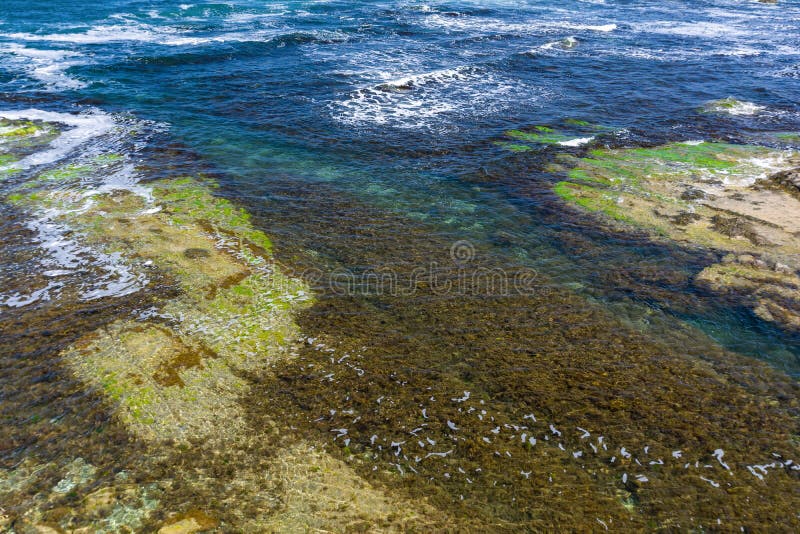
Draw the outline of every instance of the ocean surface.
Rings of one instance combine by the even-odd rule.
[[[741,407],[727,411],[702,393],[702,380],[654,394],[673,357],[708,364],[730,384],[754,385],[760,396],[796,406],[800,337],[756,317],[745,305],[695,288],[691,277],[718,258],[715,253],[610,230],[585,213],[566,207],[551,191],[559,177],[547,168],[561,152],[579,155],[588,148],[652,146],[674,141],[710,140],[798,149],[797,141],[777,145],[769,132],[800,132],[800,2],[781,1],[776,5],[740,0],[684,1],[319,1],[192,3],[145,1],[4,0],[0,5],[0,116],[67,122],[73,133],[35,165],[106,152],[123,153],[131,161],[108,181],[136,189],[149,180],[203,174],[220,182],[217,194],[244,207],[273,242],[276,258],[287,271],[308,280],[319,300],[298,319],[305,341],[299,364],[280,369],[278,383],[262,383],[243,401],[254,429],[267,411],[293,432],[342,459],[385,438],[385,446],[356,468],[361,478],[391,494],[429,498],[430,505],[471,528],[524,529],[570,528],[604,530],[612,519],[590,506],[589,479],[626,506],[619,509],[648,518],[647,529],[763,529],[773,512],[796,526],[800,486],[794,470],[779,493],[753,494],[752,509],[742,506],[735,491],[717,490],[724,474],[703,475],[691,489],[677,478],[665,483],[647,469],[606,472],[609,457],[587,467],[588,435],[641,445],[640,466],[662,461],[646,451],[663,442],[666,460],[697,452],[698,465],[726,466],[717,451],[740,445],[743,467],[748,443],[769,443],[771,430],[753,430]],[[168,477],[170,454],[154,452],[117,427],[99,439],[93,429],[115,423],[107,405],[60,366],[58,351],[85,332],[142,309],[158,285],[116,263],[116,256],[83,248],[53,225],[4,203],[0,225],[0,363],[0,468],[12,469],[31,459],[70,463],[78,451],[111,479],[122,469],[134,472],[145,457],[161,466],[136,476],[140,485]],[[566,458],[544,470],[517,463],[518,451],[498,446],[485,454],[447,446],[435,448],[449,467],[413,470],[412,442],[430,452],[411,430],[435,397],[465,402],[442,421],[444,431],[467,430],[466,400],[479,398],[503,432],[535,412],[555,444],[565,432]],[[457,291],[344,292],[330,282],[332,272],[356,277],[383,268],[408,281],[415,269],[451,268],[454,261],[509,273],[527,273],[534,297],[465,294]],[[610,372],[611,359],[594,369],[593,353],[662,355],[624,384],[625,397],[638,407],[620,416],[619,407],[591,393],[592,373]],[[571,123],[601,125],[593,132],[577,131],[570,142],[517,154],[501,146],[506,131]],[[311,381],[306,365],[338,365],[313,339],[340,344],[374,380],[361,389],[359,377]],[[199,476],[160,497],[161,506],[178,511],[202,506],[210,486]],[[209,505],[227,531],[238,531],[236,490],[228,483],[226,498]],[[31,503],[0,485],[0,506],[21,516]],[[338,418],[344,413],[364,413],[385,397],[395,399],[393,407],[353,424]],[[184,471],[209,474],[214,461],[181,451]],[[731,96],[744,104],[722,115],[700,112],[708,102]],[[568,477],[555,492],[544,489],[556,474]],[[66,420],[49,431],[30,422]],[[3,197],[19,184],[0,181]],[[786,434],[799,434],[795,412]]]

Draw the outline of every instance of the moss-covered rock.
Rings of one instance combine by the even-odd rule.
[[[247,212],[214,194],[215,183],[201,178],[187,177],[144,184],[107,182],[104,177],[123,170],[124,157],[111,154],[62,164],[34,174],[7,196],[7,201],[35,215],[44,211],[49,220],[67,227],[81,243],[115,258],[150,278],[171,280],[178,292],[139,318],[124,318],[83,338],[63,352],[64,359],[83,380],[104,393],[117,407],[118,417],[140,436],[153,440],[196,439],[242,427],[236,399],[246,391],[247,383],[238,376],[243,372],[260,371],[284,356],[298,333],[291,314],[311,299],[305,284],[284,275],[271,256],[271,243],[265,234],[252,226]],[[34,125],[23,125],[23,132],[14,135],[29,136]]]
[[[566,180],[557,183],[553,191],[566,202],[608,217],[622,228],[634,228],[647,231],[654,237],[759,258],[758,262],[732,276],[731,266],[715,267],[698,277],[697,283],[718,291],[734,289],[746,298],[760,317],[796,329],[800,315],[800,300],[785,297],[787,289],[799,283],[800,257],[800,200],[793,190],[800,156],[792,151],[778,151],[762,147],[703,142],[686,142],[655,147],[612,150],[592,150],[586,157],[575,160]],[[775,276],[774,265],[781,266],[781,276]]]
[[[712,113],[734,115],[753,115],[757,114],[765,109],[764,107],[753,103],[739,100],[733,97],[729,97],[712,101],[705,104],[699,111],[703,113]]]
[[[18,159],[12,155],[16,152],[28,151],[39,146],[43,146],[53,140],[59,134],[59,128],[55,125],[39,121],[17,120],[11,120],[0,118],[0,148],[4,153],[4,157],[12,157]],[[7,164],[0,157],[0,167]]]
[[[556,144],[568,141],[572,138],[567,134],[557,132],[552,128],[545,126],[535,126],[532,131],[512,130],[506,133],[509,138],[520,141],[536,144]]]
[[[564,119],[558,128],[552,126],[538,125],[524,129],[516,129],[505,132],[505,139],[494,143],[496,145],[512,152],[527,152],[543,146],[559,145],[564,146],[581,146],[593,140],[596,133],[605,129],[602,125],[595,125],[585,121],[576,119]]]
[[[240,426],[236,398],[246,390],[246,382],[237,377],[239,372],[257,370],[284,356],[296,333],[291,312],[310,299],[304,284],[283,275],[270,257],[268,237],[251,226],[247,214],[227,201],[211,195],[211,188],[192,178],[152,184],[152,202],[127,190],[96,195],[90,208],[68,217],[74,228],[84,234],[86,241],[107,251],[122,251],[132,262],[167,273],[181,289],[178,297],[165,301],[149,321],[123,320],[95,333],[65,352],[65,357],[83,378],[103,389],[109,397],[119,403],[121,417],[141,435],[150,439],[196,438],[219,432],[222,420],[229,431]]]

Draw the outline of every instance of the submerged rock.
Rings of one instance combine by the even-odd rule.
[[[143,311],[139,317],[123,318],[82,338],[63,352],[63,358],[77,375],[115,403],[118,417],[140,437],[155,441],[199,439],[242,427],[237,399],[248,388],[240,373],[257,372],[285,356],[297,332],[291,313],[310,301],[310,290],[300,281],[286,277],[271,257],[271,244],[266,235],[252,226],[248,213],[214,194],[215,183],[201,178],[187,177],[142,184],[131,179],[132,168],[121,155],[103,154],[59,164],[33,174],[7,196],[8,201],[59,230],[81,249],[105,255],[104,270],[125,272],[121,280],[113,280],[103,292],[84,293],[84,299],[135,291],[159,279],[167,292],[156,307]],[[55,126],[18,121],[0,123],[0,133],[41,148],[45,133],[56,131]]]
[[[762,147],[702,142],[686,142],[648,148],[591,151],[587,157],[577,160],[567,179],[556,185],[555,192],[565,201],[590,211],[602,213],[614,220],[619,227],[645,230],[657,239],[665,239],[732,253],[736,256],[754,260],[712,265],[698,275],[694,283],[718,292],[743,298],[758,316],[789,329],[800,329],[800,301],[794,292],[800,285],[800,197],[797,192],[800,175],[796,169],[800,156],[793,151],[777,151]]]
[[[733,115],[755,115],[765,110],[765,107],[750,102],[742,101],[732,97],[717,100],[706,103],[700,111],[707,113],[713,113]]]
[[[236,398],[248,387],[237,375],[242,372],[258,370],[283,357],[297,333],[291,315],[293,309],[309,300],[309,291],[301,282],[285,277],[271,259],[269,239],[251,226],[246,213],[210,193],[213,185],[187,178],[150,184],[151,199],[130,191],[113,191],[93,196],[91,205],[79,211],[64,210],[63,220],[83,235],[86,242],[107,252],[121,252],[123,259],[146,270],[158,269],[178,286],[178,294],[147,313],[144,319],[123,319],[85,337],[63,353],[80,377],[102,390],[119,405],[121,418],[142,437],[158,440],[199,438],[220,432],[223,425],[230,431],[241,426]],[[69,203],[63,196],[58,202]]]
[[[767,184],[771,183],[776,185],[793,195],[800,197],[800,168],[791,169],[782,171],[770,175],[766,180]]]
[[[310,443],[287,440],[285,429],[253,428],[242,402],[256,380],[268,378],[275,364],[297,356],[292,346],[299,333],[293,314],[312,302],[311,292],[303,281],[287,276],[272,256],[270,239],[251,224],[248,213],[215,194],[216,183],[198,176],[142,183],[132,178],[124,155],[86,156],[42,170],[34,169],[4,199],[31,218],[59,228],[84,250],[101,253],[137,276],[158,296],[154,305],[82,336],[61,352],[61,360],[84,384],[104,397],[114,416],[155,456],[168,453],[179,459],[186,450],[199,457],[269,451],[238,461],[235,471],[226,458],[221,480],[230,480],[235,502],[225,502],[228,516],[236,516],[247,532],[337,530],[343,525],[364,530],[377,523],[389,530],[448,524],[445,515],[426,503],[412,502],[365,483],[353,468]],[[12,470],[0,469],[0,500],[42,488],[20,518],[17,510],[7,514],[0,506],[0,531],[11,523],[21,533],[44,527],[71,532],[199,532],[219,527],[220,504],[203,512],[173,508],[178,515],[163,515],[174,488],[200,481],[205,488],[224,466],[208,462],[215,470],[202,474],[178,466],[153,476],[158,482],[132,480],[122,471],[112,481],[99,469],[79,458],[64,466],[24,462]],[[14,162],[25,155],[11,152],[0,140],[0,156]],[[28,130],[14,139],[29,141],[36,135]]]
[[[213,518],[201,511],[193,511],[177,517],[172,520],[158,530],[158,534],[191,534],[216,528],[220,524],[217,520]]]
[[[514,152],[524,152],[532,150],[537,146],[557,145],[571,147],[583,146],[594,140],[595,133],[606,128],[576,119],[565,119],[563,123],[564,129],[557,129],[550,126],[538,125],[526,130],[510,130],[505,133],[507,140],[494,142],[496,145]]]

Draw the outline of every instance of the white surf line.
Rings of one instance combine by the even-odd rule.
[[[115,122],[109,115],[95,110],[77,115],[31,109],[17,111],[0,110],[0,117],[9,120],[37,120],[67,125],[71,128],[63,132],[49,144],[47,149],[32,154],[18,161],[2,167],[2,169],[19,169],[24,170],[36,166],[54,163],[66,157],[74,150],[91,139],[106,134],[115,127]]]
[[[55,278],[74,272],[91,264],[99,270],[80,289],[79,296],[80,300],[93,300],[106,297],[120,297],[140,290],[150,281],[144,273],[137,273],[123,261],[120,253],[107,253],[82,245],[69,236],[69,229],[58,223],[58,216],[63,213],[57,209],[45,209],[37,214],[26,225],[37,234],[36,240],[46,256],[38,261],[48,277]],[[116,127],[116,122],[107,114],[96,110],[77,115],[31,109],[15,111],[0,111],[0,118],[11,120],[39,120],[45,122],[63,124],[71,128],[64,131],[43,149],[3,168],[25,169],[58,162],[72,155],[80,147],[93,139],[106,134]],[[120,169],[104,176],[98,187],[82,191],[74,191],[79,198],[86,200],[83,207],[76,209],[80,212],[91,204],[91,197],[114,190],[128,190],[142,197],[149,203],[153,201],[150,189],[140,185],[132,164],[123,164]],[[11,307],[21,307],[40,301],[50,300],[64,285],[55,281],[27,295],[0,295],[0,305]]]

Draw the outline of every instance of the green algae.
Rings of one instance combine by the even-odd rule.
[[[615,220],[627,222],[632,222],[632,219],[620,208],[618,200],[619,196],[600,192],[591,186],[572,183],[572,182],[563,181],[556,184],[554,188],[555,193],[564,200],[589,210],[602,212]]]
[[[607,128],[576,119],[567,119],[562,121],[563,129],[557,129],[551,126],[537,125],[525,130],[519,129],[513,129],[505,132],[505,137],[511,141],[495,141],[494,144],[514,152],[526,152],[534,149],[536,145],[548,145],[569,144],[580,136],[592,135]]]
[[[712,101],[707,103],[697,110],[699,113],[719,113],[733,115],[752,115],[764,109],[763,107],[749,102],[741,101],[732,97],[729,97]]]
[[[9,177],[22,171],[13,165],[33,150],[48,143],[53,139],[57,132],[55,128],[49,125],[39,125],[25,121],[11,121],[0,119],[0,179]]]
[[[22,154],[29,153],[33,150],[45,145],[54,139],[58,134],[58,129],[55,125],[47,123],[42,123],[38,121],[12,120],[0,119],[0,148],[7,157],[14,157],[16,160]]]
[[[569,135],[557,133],[549,127],[540,126],[534,128],[537,132],[527,132],[519,130],[513,130],[506,132],[507,136],[515,140],[538,144],[552,145],[568,141],[574,137]]]
[[[747,151],[748,149],[722,143],[700,142],[702,143],[674,143],[663,147],[647,148],[637,148],[626,150],[622,159],[627,161],[646,160],[651,160],[661,164],[665,162],[672,163],[678,163],[702,169],[710,169],[714,170],[735,168],[737,164],[736,158],[742,151]],[[736,153],[736,156],[728,155],[729,159],[719,159],[731,153]]]
[[[505,142],[495,142],[495,145],[508,150],[512,152],[517,152],[517,153],[530,151],[534,149],[531,146],[522,144]]]
[[[737,146],[721,143],[675,143],[659,147],[616,150],[590,150],[587,157],[576,160],[574,168],[568,172],[568,179],[577,182],[594,182],[605,187],[597,190],[593,196],[599,198],[603,195],[608,196],[609,190],[633,195],[647,201],[654,195],[675,208],[688,209],[688,204],[668,195],[661,195],[657,187],[652,187],[653,181],[670,182],[683,179],[693,180],[694,175],[704,179],[724,178],[749,175],[756,171],[756,167],[748,162],[750,158],[771,156],[771,151],[759,147]],[[594,211],[601,211],[617,219],[618,210],[607,202],[595,202],[590,206],[586,198],[593,195],[585,188],[581,197],[585,207]]]
[[[794,132],[787,132],[783,133],[778,133],[774,135],[778,140],[791,143],[796,143],[800,142],[800,133]]]
[[[733,276],[729,266],[722,270],[710,270],[698,277],[697,283],[721,292],[727,287],[736,289],[760,317],[793,329],[800,325],[800,303],[786,296],[786,288],[799,281],[796,274],[776,278],[766,266],[779,264],[789,271],[800,268],[796,259],[800,250],[800,228],[788,214],[800,209],[800,204],[763,177],[765,167],[775,169],[795,165],[793,152],[779,152],[764,147],[702,142],[698,143],[676,143],[655,147],[590,151],[585,157],[573,160],[573,168],[567,172],[567,179],[554,185],[554,193],[567,203],[622,224],[622,229],[644,230],[656,238],[740,254],[751,254],[761,258],[762,266],[750,270],[747,275]],[[763,283],[772,289],[764,292]],[[773,313],[763,312],[767,308],[773,309]]]
[[[210,225],[216,230],[230,234],[261,248],[266,252],[270,251],[272,246],[271,242],[265,234],[252,228],[249,214],[243,209],[235,206],[228,200],[213,196],[211,192],[215,186],[201,183],[194,182],[190,177],[166,182],[154,183],[153,191],[154,197],[166,205],[172,221],[177,224],[193,221],[201,221]]]
[[[710,103],[709,105],[720,108],[725,109],[732,109],[741,104],[741,102],[736,99],[732,97],[728,97],[726,98],[717,100]]]
[[[0,120],[0,137],[30,137],[37,134],[43,130],[42,126],[36,124],[30,121],[22,121],[15,124],[4,124]]]
[[[70,163],[39,174],[36,180],[29,185],[37,185],[44,182],[51,182],[72,181],[83,176],[87,176],[94,169],[89,165],[76,164]]]

